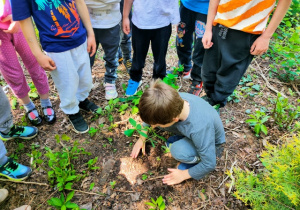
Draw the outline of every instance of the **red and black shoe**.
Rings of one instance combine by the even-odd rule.
[[[56,115],[54,110],[52,106],[48,106],[46,107],[42,107],[43,115],[44,120],[49,124],[53,124],[56,120]]]
[[[199,96],[200,96],[201,91],[202,93],[203,86],[203,82],[200,82],[200,83],[196,85],[192,84],[190,87],[190,88],[188,92],[194,95]]]

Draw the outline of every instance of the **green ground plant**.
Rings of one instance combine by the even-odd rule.
[[[254,172],[244,171],[240,169],[235,169],[234,172],[236,190],[233,195],[244,202],[245,204],[250,205],[252,209],[259,210],[267,210],[274,209],[278,210],[295,209],[300,209],[300,136],[295,136],[291,139],[287,139],[281,146],[274,146],[267,143],[266,150],[262,152],[260,159],[265,168],[266,169],[255,175]]]
[[[250,126],[254,126],[254,131],[257,137],[258,136],[259,136],[262,131],[266,136],[268,134],[268,130],[266,126],[264,125],[270,117],[271,116],[267,116],[265,112],[261,110],[259,110],[254,113],[256,114],[251,114],[247,116],[251,117],[245,122],[250,124]]]
[[[184,69],[183,65],[179,65],[178,67],[173,67],[173,69],[172,73],[166,74],[166,75],[163,80],[163,82],[164,82],[172,87],[177,90],[178,88],[179,90],[179,86],[177,85],[177,81],[179,76],[178,75],[181,71],[182,73]]]
[[[158,200],[153,200],[155,199],[151,198],[151,202],[146,202],[145,204],[151,207],[151,208],[148,209],[151,210],[165,210],[166,206],[165,208],[165,203],[163,198],[164,197],[160,196],[156,199]]]
[[[74,191],[72,191],[67,195],[66,199],[63,193],[62,192],[60,198],[53,197],[47,201],[49,205],[55,207],[56,209],[65,210],[70,209],[79,210],[79,206],[76,204],[71,202],[71,198],[72,199],[74,195]]]

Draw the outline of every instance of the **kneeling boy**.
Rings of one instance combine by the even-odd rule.
[[[174,89],[161,81],[157,80],[145,91],[140,100],[139,107],[140,116],[143,121],[153,127],[158,127],[162,129],[176,134],[168,139],[167,144],[170,149],[172,156],[181,163],[179,165],[177,169],[168,169],[170,173],[163,178],[163,183],[170,185],[177,184],[187,179],[192,178],[198,180],[202,178],[210,172],[214,170],[216,165],[216,157],[221,155],[222,151],[222,146],[225,142],[225,134],[222,122],[216,110],[204,100],[194,95],[186,93],[179,93]],[[146,139],[141,136],[132,149],[131,157],[136,158],[142,148],[144,148]]]

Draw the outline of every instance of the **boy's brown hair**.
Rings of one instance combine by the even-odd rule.
[[[158,80],[151,82],[150,86],[143,94],[140,99],[139,106],[139,111],[141,119],[146,123],[152,125],[160,124],[163,125],[167,124],[173,121],[173,119],[179,116],[183,109],[184,101],[176,90],[170,86],[164,83],[158,79]]]

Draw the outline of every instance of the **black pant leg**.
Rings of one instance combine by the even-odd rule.
[[[138,82],[141,80],[142,76],[142,71],[145,65],[145,61],[149,47],[152,30],[146,30],[137,28],[133,23],[132,25],[132,38],[133,56],[132,67],[130,71],[130,78],[135,81]]]
[[[171,35],[172,29],[172,28],[171,24],[167,26],[162,28],[156,29],[153,30],[153,35],[151,39],[151,45],[153,53],[154,59],[153,74],[153,78],[159,78],[163,79],[165,77],[166,73],[166,56],[168,47],[168,43]]]

